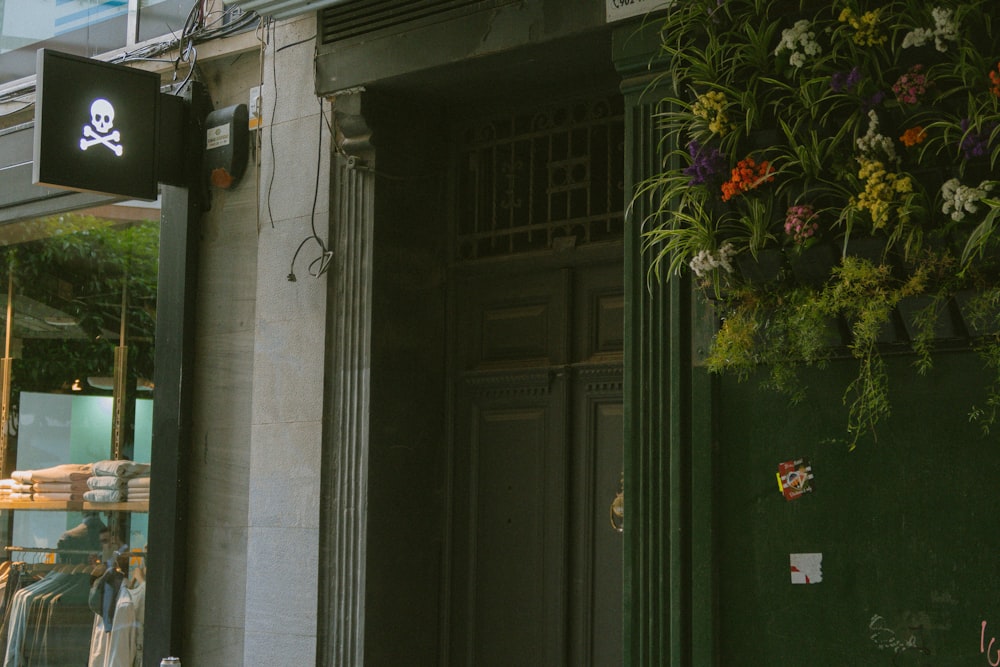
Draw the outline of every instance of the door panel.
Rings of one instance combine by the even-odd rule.
[[[620,482],[622,445],[621,268],[613,265],[469,278],[460,283],[456,295],[458,343],[454,356],[461,371],[456,380],[452,502],[451,665],[613,666],[621,663],[622,541],[609,522],[609,509]]]
[[[568,308],[566,300],[570,291],[568,281],[572,275],[566,270],[533,273],[515,278],[508,276],[497,276],[486,278],[468,278],[458,285],[458,368],[463,372],[492,368],[545,367],[566,363],[567,348],[566,344]]]
[[[563,634],[565,561],[565,526],[564,453],[558,444],[563,438],[564,390],[558,383],[549,389],[547,375],[531,379],[521,376],[515,384],[495,376],[467,380],[468,448],[456,455],[456,470],[468,471],[467,479],[456,481],[456,493],[465,507],[454,512],[463,525],[456,528],[465,557],[466,576],[455,587],[467,597],[456,606],[455,628],[462,655],[454,664],[509,666],[535,664],[541,659],[548,665],[562,665],[560,654]]]

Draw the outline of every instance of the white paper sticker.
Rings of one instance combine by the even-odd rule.
[[[229,124],[222,125],[210,128],[207,131],[206,150],[209,150],[226,146],[230,143],[230,133]]]
[[[791,553],[790,558],[791,584],[814,584],[822,582],[822,553]]]
[[[674,0],[606,0],[606,22],[609,23],[631,17],[638,16],[660,9],[668,8]]]

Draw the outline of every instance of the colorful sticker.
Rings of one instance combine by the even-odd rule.
[[[816,584],[822,582],[822,553],[792,553],[790,557],[791,584]]]
[[[778,482],[779,489],[788,501],[795,500],[805,493],[813,492],[813,474],[811,466],[806,459],[796,459],[780,463],[776,474]]]

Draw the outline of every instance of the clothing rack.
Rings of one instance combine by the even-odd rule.
[[[9,552],[28,553],[56,553],[70,555],[89,555],[99,553],[99,550],[64,549],[56,548],[34,547],[7,546],[4,549]],[[139,557],[145,557],[148,553],[144,551],[125,551],[120,556]]]

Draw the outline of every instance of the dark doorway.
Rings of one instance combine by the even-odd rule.
[[[516,108],[440,107],[377,97],[372,121],[380,147],[374,169],[375,199],[370,427],[367,467],[364,646],[365,665],[534,665],[611,666],[622,663],[622,538],[610,521],[610,505],[621,488],[623,435],[623,114],[620,96],[522,100]]]
[[[449,645],[452,665],[621,665],[622,541],[610,520],[610,505],[620,487],[622,468],[623,253],[621,243],[621,116],[617,100],[604,98],[565,101],[464,124],[459,145],[455,264],[450,285],[454,305],[452,475]]]

